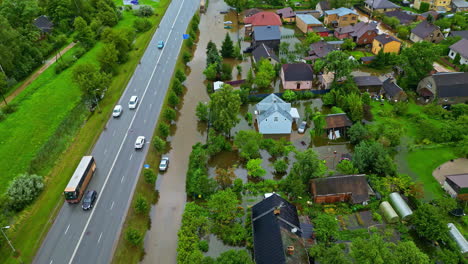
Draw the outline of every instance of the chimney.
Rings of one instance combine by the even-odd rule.
[[[274,209],[274,215],[279,215],[280,213],[280,207],[278,207]]]
[[[389,39],[387,38],[390,38],[390,36],[391,35],[387,34],[386,33],[385,38]]]
[[[287,249],[287,254],[289,255],[293,255],[294,253],[294,246],[288,246]]]
[[[262,14],[262,18],[264,18],[264,14]]]

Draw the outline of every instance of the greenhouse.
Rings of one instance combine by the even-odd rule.
[[[459,247],[461,252],[461,253],[465,254],[464,253],[468,252],[468,243],[464,236],[463,236],[457,228],[453,223],[448,223],[450,237],[454,240]]]
[[[407,204],[403,199],[399,193],[395,192],[389,195],[392,206],[396,209],[395,210],[401,218],[403,220],[407,220],[413,213],[412,211]]]
[[[398,215],[390,204],[389,202],[385,201],[381,203],[379,207],[385,218],[388,223],[394,223],[398,222],[399,218],[399,216]]]

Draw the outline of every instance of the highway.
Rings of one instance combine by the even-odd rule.
[[[186,30],[189,22],[198,7],[199,1],[195,0],[173,0],[167,10],[142,59],[119,102],[125,109],[119,118],[110,117],[105,129],[100,136],[91,154],[95,157],[97,169],[87,189],[95,189],[98,193],[98,198],[93,209],[89,211],[82,211],[80,204],[71,205],[64,203],[59,213],[36,255],[33,263],[44,264],[65,263],[109,263],[112,258],[139,174],[142,168],[147,151],[151,147],[150,142],[174,68],[176,60],[182,44],[182,35]],[[147,143],[143,149],[138,151],[133,148],[137,136],[143,136],[147,137]],[[128,109],[128,101],[132,95],[137,95],[139,99],[138,107],[132,110]],[[165,47],[161,49],[156,48],[159,40],[165,41]]]

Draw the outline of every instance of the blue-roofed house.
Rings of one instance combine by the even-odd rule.
[[[254,253],[254,259],[256,264],[310,264],[305,245],[304,236],[304,231],[301,226],[296,207],[281,197],[277,194],[273,193],[272,195],[256,204],[252,208],[252,222]]]
[[[323,27],[323,25],[318,19],[313,16],[309,14],[297,14],[296,17],[296,26],[304,33],[312,32],[314,27]]]
[[[378,12],[383,13],[389,11],[394,11],[399,9],[401,8],[397,5],[393,3],[388,0],[366,0],[365,3],[365,8],[370,12]]]
[[[284,101],[280,98],[274,94],[270,94],[257,104],[255,112],[258,129],[260,133],[265,134],[290,134],[292,130],[292,122],[296,119],[300,119],[296,108],[291,108],[291,104]]]
[[[278,51],[280,43],[281,35],[281,34],[279,26],[256,26],[253,31],[252,38],[252,47],[256,47],[262,44],[262,43],[271,48]]]
[[[328,10],[323,13],[325,13],[324,24],[328,25],[332,25],[334,27],[343,27],[351,25],[355,25],[358,21],[358,15],[356,11],[347,8],[341,7],[340,8],[331,10]]]

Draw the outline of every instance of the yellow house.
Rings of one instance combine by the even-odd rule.
[[[388,35],[379,35],[373,39],[372,51],[374,54],[378,54],[381,50],[385,53],[389,53],[391,52],[395,53],[399,53],[401,47],[401,43],[399,40],[392,36]]]
[[[324,24],[328,25],[332,25],[334,27],[342,27],[349,26],[349,25],[353,26],[358,23],[358,14],[354,11],[350,9],[342,7],[339,7],[341,8],[325,11],[325,13]]]
[[[285,7],[287,8],[280,9],[276,11],[276,14],[279,15],[283,22],[288,23],[294,23],[296,20],[296,14],[292,8],[290,7]]]
[[[444,11],[450,11],[451,9],[451,0],[415,0],[414,3],[414,8],[419,10],[422,2],[423,3],[424,2],[429,4],[429,10]]]

